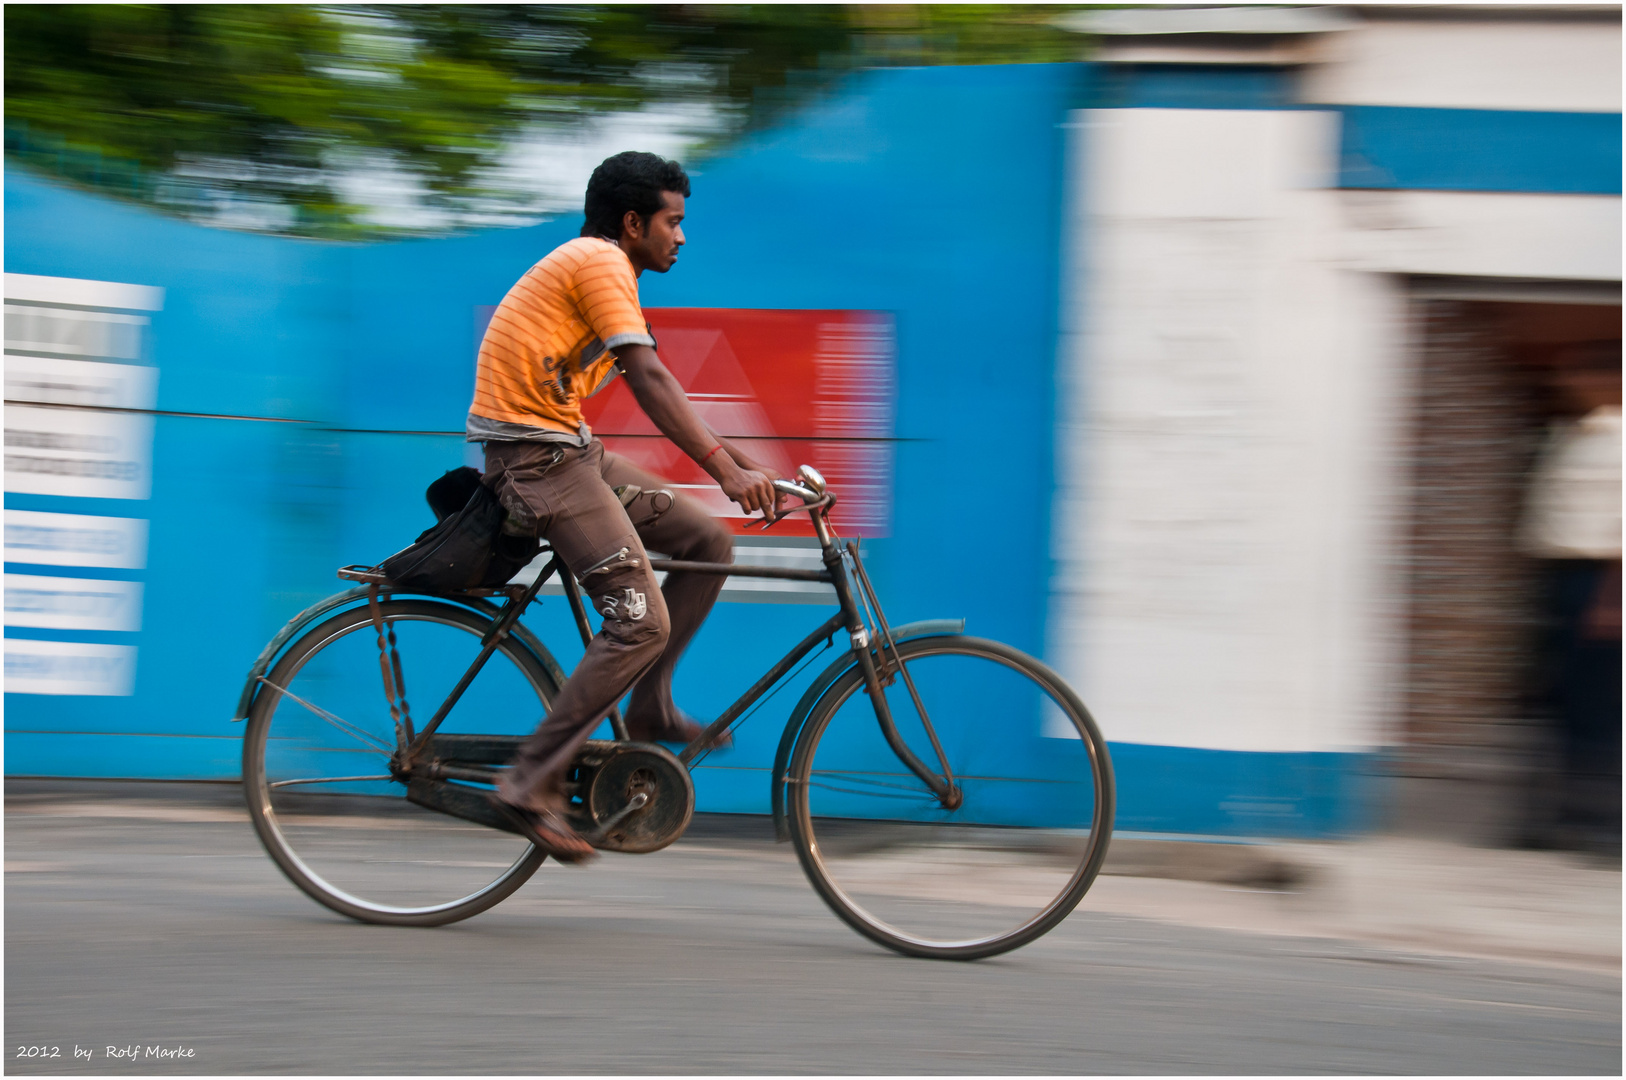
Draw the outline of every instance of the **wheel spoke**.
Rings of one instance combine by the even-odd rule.
[[[1035,777],[1021,777],[975,774],[965,774],[958,777],[960,781],[972,781],[996,783],[1045,784],[1070,785],[1076,781]],[[817,775],[855,778],[852,782],[865,782],[881,786],[909,788],[908,784],[886,784],[881,781],[865,781],[856,778],[872,776],[886,776],[909,777],[915,774],[909,773],[870,772],[855,770],[813,770],[812,775]],[[786,783],[795,783],[792,779]]]
[[[269,783],[268,787],[273,789],[297,785],[353,782],[368,781],[388,781],[394,779],[389,774],[377,775],[287,779]]]
[[[816,770],[811,776],[821,776],[856,784],[865,784],[872,788],[883,787],[911,792],[936,798],[929,790],[922,788],[920,784],[888,783],[883,781],[866,779],[871,776],[913,776],[911,774],[873,773],[838,770]],[[809,778],[808,783],[813,786],[830,786],[828,781],[822,783]]]
[[[890,798],[916,801],[937,802],[937,798],[933,793],[926,791],[899,794],[877,791],[872,788],[863,789],[843,787],[828,783],[818,783],[809,781],[808,786],[839,793],[862,795],[867,795],[878,798]]]
[[[394,754],[394,748],[363,729],[310,702],[289,690],[274,683],[262,675],[258,681],[277,690],[319,717],[354,738],[371,744],[375,748],[386,755]]]

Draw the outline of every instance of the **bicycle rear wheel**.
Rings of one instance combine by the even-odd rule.
[[[543,862],[542,852],[517,835],[452,817],[406,800],[407,786],[391,776],[390,763],[397,739],[381,685],[377,637],[370,610],[365,606],[336,614],[299,638],[273,666],[251,709],[244,741],[244,787],[253,825],[272,858],[300,890],[335,911],[365,922],[399,925],[438,925],[469,917],[494,905],[520,887]],[[424,724],[476,657],[491,619],[461,606],[424,600],[387,600],[380,612],[396,636],[406,694]],[[549,658],[542,658],[511,636],[501,643],[438,729],[443,734],[523,735],[533,731],[558,689]]]
[[[1104,859],[1111,830],[1115,794],[1107,746],[1086,709],[1058,675],[1031,657],[998,643],[961,635],[908,640],[898,648],[964,801],[948,810],[886,742],[857,665],[833,685],[804,725],[787,771],[789,822],[800,861],[815,889],[837,915],[865,937],[910,956],[973,960],[1017,948],[1051,929],[1070,913],[1093,882]],[[905,679],[895,677],[885,691],[899,734],[916,756],[934,768],[939,762]]]

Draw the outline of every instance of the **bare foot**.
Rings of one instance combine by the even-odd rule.
[[[556,813],[551,811],[540,812],[512,805],[494,793],[487,797],[492,806],[524,836],[544,852],[562,863],[584,863],[596,857],[597,852]]]

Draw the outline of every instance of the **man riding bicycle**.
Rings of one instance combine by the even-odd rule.
[[[723,577],[674,572],[657,588],[645,545],[677,560],[732,562],[732,535],[693,500],[664,488],[662,481],[605,449],[583,420],[580,401],[620,373],[643,411],[662,433],[695,461],[746,511],[776,517],[779,497],[771,484],[780,476],[717,435],[697,415],[680,385],[662,363],[638,302],[637,279],[645,269],[665,274],[677,260],[690,181],[679,164],[648,153],[626,152],[605,159],[588,180],[582,236],[561,245],[526,272],[499,305],[483,338],[465,438],[485,446],[485,482],[506,509],[505,534],[544,539],[580,582],[604,621],[535,733],[526,740],[493,796],[494,805],[538,846],[561,861],[582,861],[595,853],[565,820],[564,776],[584,741],[630,686],[626,727],[633,740],[690,742],[702,731],[671,700],[674,666],[717,598]]]

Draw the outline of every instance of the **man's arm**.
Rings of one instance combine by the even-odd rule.
[[[630,344],[616,347],[613,351],[627,383],[640,407],[662,433],[710,474],[727,496],[748,512],[760,511],[769,519],[775,518],[778,496],[768,475],[737,462],[731,449],[715,436],[695,412],[682,388],[659,359],[654,349],[647,345]]]
[[[782,475],[770,466],[761,463],[750,457],[744,449],[719,435],[706,423],[706,429],[741,468],[761,472],[771,480],[781,479]]]

